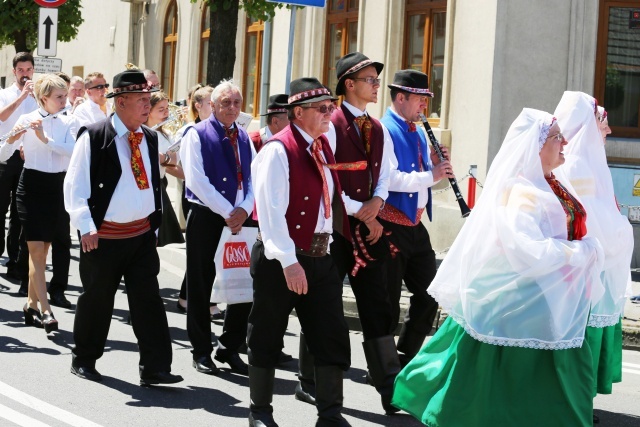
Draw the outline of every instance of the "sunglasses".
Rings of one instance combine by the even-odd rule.
[[[311,108],[316,109],[322,114],[327,114],[327,113],[331,114],[337,107],[333,104],[327,104],[329,105],[323,104],[325,105],[317,106],[312,106],[310,105],[306,106],[302,106],[303,109],[306,109]]]
[[[93,87],[88,88],[87,90],[96,89],[100,90],[107,89],[108,89],[110,85],[108,84],[101,85],[103,84],[99,85],[97,85]]]

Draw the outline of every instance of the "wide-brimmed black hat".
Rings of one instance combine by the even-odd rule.
[[[352,74],[368,66],[374,66],[378,74],[383,70],[384,64],[370,60],[367,56],[359,52],[354,52],[346,55],[339,59],[336,65],[336,73],[338,80],[336,88],[336,95],[345,95],[344,85],[344,81]]]
[[[106,98],[111,98],[124,93],[147,93],[156,92],[160,90],[148,84],[147,80],[141,70],[125,70],[113,77],[112,92],[106,95]]]
[[[297,105],[327,100],[335,101],[338,98],[333,97],[330,91],[315,78],[311,77],[305,77],[291,81],[290,86],[290,93],[288,100],[287,108],[291,108]]]
[[[268,116],[273,114],[286,113],[287,111],[286,107],[288,103],[288,94],[274,94],[269,97],[269,102],[266,113],[260,115],[263,116]]]
[[[426,74],[416,70],[410,69],[398,71],[395,73],[393,83],[388,85],[389,88],[399,90],[405,92],[417,94],[429,97],[433,97],[435,95],[428,89],[428,77]]]

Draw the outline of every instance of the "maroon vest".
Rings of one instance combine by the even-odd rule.
[[[295,126],[289,125],[270,139],[282,142],[286,150],[289,166],[289,204],[285,215],[290,236],[298,248],[309,250],[317,222],[322,194],[322,179],[314,160],[307,150],[309,146]],[[334,230],[341,234],[351,242],[349,224],[341,196],[342,192],[336,171],[331,171],[334,184],[334,193],[332,203],[333,225]],[[326,137],[322,135],[321,137],[324,155],[328,163],[336,163]]]
[[[364,144],[357,130],[357,126],[354,122],[355,118],[345,106],[341,104],[341,108],[335,110],[331,118],[336,134],[336,145],[335,160],[339,163],[349,163],[364,160],[368,161],[368,169],[361,171],[338,171],[341,187],[350,198],[361,202],[369,200],[373,196],[380,174],[384,144],[384,135],[382,126],[378,120],[371,118],[372,126],[370,145],[370,158],[367,158]]]

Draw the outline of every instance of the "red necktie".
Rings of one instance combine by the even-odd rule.
[[[229,139],[233,148],[236,161],[237,176],[238,182],[238,190],[242,189],[242,182],[243,178],[241,166],[238,146],[237,139],[237,128],[236,127],[232,128],[225,128],[225,134]]]
[[[326,163],[323,158],[321,153],[322,151],[322,144],[320,139],[315,139],[312,144],[312,156],[315,161],[316,165],[318,169],[322,179],[323,189],[323,195],[324,209],[325,211],[324,215],[327,220],[330,216],[331,210],[331,201],[329,195],[328,186],[326,177],[323,166]]]
[[[355,118],[354,122],[359,126],[360,132],[365,148],[367,155],[371,154],[370,153],[370,140],[372,125],[370,118],[365,114]]]
[[[408,126],[408,131],[411,132],[416,132],[416,126],[414,122],[410,121],[405,121]]]
[[[128,139],[131,150],[131,168],[137,185],[140,190],[149,189],[149,181],[145,169],[140,148],[139,147],[143,137],[143,133],[139,133],[129,132]]]

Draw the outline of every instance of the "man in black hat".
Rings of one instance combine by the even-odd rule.
[[[349,334],[342,307],[342,282],[333,259],[327,252],[331,233],[340,234],[351,240],[337,174],[330,168],[336,164],[324,133],[328,130],[335,99],[316,78],[301,78],[291,82],[288,109],[290,125],[264,146],[251,166],[261,233],[251,253],[251,269],[254,280],[254,300],[249,319],[248,333],[250,392],[250,427],[277,426],[273,419],[271,402],[273,396],[274,370],[283,346],[283,338],[291,310],[295,308],[311,352],[315,358],[317,426],[349,426],[348,422],[341,416],[343,397],[343,373],[350,365]]]
[[[261,115],[267,117],[266,121],[267,125],[258,131],[250,132],[249,134],[257,153],[264,144],[272,137],[286,127],[289,123],[286,106],[288,101],[288,95],[284,94],[277,94],[269,96],[269,102],[266,113]]]
[[[332,125],[327,135],[335,153],[336,162],[354,165],[353,169],[338,171],[346,208],[357,252],[354,256],[354,242],[339,235],[334,235],[331,251],[341,277],[348,275],[355,296],[364,337],[363,346],[371,380],[380,394],[383,408],[388,415],[398,410],[390,405],[395,377],[400,369],[394,338],[390,331],[392,320],[386,281],[386,263],[389,256],[389,247],[381,225],[376,218],[388,195],[389,178],[388,157],[393,148],[385,145],[383,127],[379,121],[369,116],[366,111],[367,104],[376,102],[380,84],[379,75],[384,65],[373,61],[358,51],[346,55],[338,60],[336,67],[338,79],[336,94],[345,96],[341,107],[334,112],[331,119]],[[354,166],[362,163],[367,165],[363,168]],[[306,381],[301,375],[301,386]]]
[[[388,287],[393,310],[392,330],[396,329],[399,318],[399,303],[403,281],[412,294],[409,307],[400,333],[397,347],[403,367],[418,352],[431,329],[438,307],[437,303],[426,291],[436,273],[436,261],[427,230],[421,220],[424,210],[431,221],[431,187],[443,178],[454,177],[447,148],[441,147],[446,160],[440,162],[436,153],[430,151],[426,133],[422,126],[418,131],[414,122],[420,121],[420,114],[427,108],[427,100],[434,95],[429,91],[427,74],[414,70],[401,70],[395,74],[393,83],[388,85],[391,90],[392,105],[381,120],[385,127],[385,138],[392,141],[393,151],[390,157],[391,181],[389,196],[379,215],[380,223],[391,233],[390,238],[399,250],[397,256],[388,262]]]
[[[148,86],[143,74],[136,70],[128,70],[114,76],[113,91],[108,97],[115,97],[116,112],[106,120],[81,128],[64,183],[64,201],[73,225],[81,235],[80,275],[84,291],[78,300],[74,326],[74,347],[71,372],[80,378],[96,381],[103,379],[95,367],[96,360],[102,357],[113,311],[114,297],[120,282],[124,278],[134,332],[138,340],[140,355],[140,385],[169,384],[182,381],[182,377],[171,374],[172,350],[164,305],[159,293],[158,276],[160,263],[156,247],[156,233],[161,221],[161,201],[157,133],[142,125],[147,120],[150,109],[150,93],[157,90]]]

